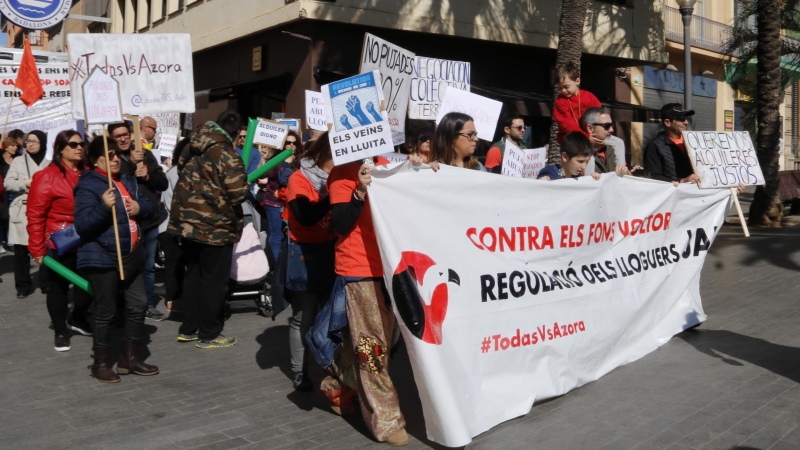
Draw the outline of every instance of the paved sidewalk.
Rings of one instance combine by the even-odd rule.
[[[125,376],[120,384],[103,385],[89,377],[91,339],[75,335],[71,352],[55,353],[43,295],[37,293],[25,300],[16,300],[13,285],[13,257],[7,254],[0,258],[4,282],[0,287],[0,448],[26,449],[71,448],[115,449],[342,448],[388,448],[369,439],[359,417],[347,421],[330,413],[320,395],[293,392],[288,375],[288,339],[287,312],[274,321],[258,316],[250,303],[239,303],[225,330],[241,342],[231,349],[199,350],[191,344],[176,344],[177,321],[147,322],[149,362],[158,365],[163,373],[154,377]],[[528,415],[505,423],[478,437],[468,448],[475,449],[800,449],[800,305],[796,294],[800,280],[800,226],[779,230],[753,230],[751,239],[742,238],[739,227],[726,225],[712,248],[702,276],[701,289],[709,320],[697,329],[683,333],[655,352],[563,397],[535,406]],[[412,440],[409,448],[437,447],[426,440],[421,408],[406,355],[402,351],[392,362],[392,375],[397,383]]]

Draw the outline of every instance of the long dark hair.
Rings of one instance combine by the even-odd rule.
[[[430,161],[435,161],[442,164],[451,165],[456,156],[454,148],[455,141],[459,138],[459,134],[462,130],[467,122],[475,120],[467,114],[452,112],[445,115],[441,120],[437,127],[432,141]],[[466,168],[473,169],[478,166],[479,162],[470,156],[464,159],[464,164]]]
[[[301,137],[294,130],[290,130],[287,135],[287,139],[290,135],[294,137],[296,141],[295,146],[295,157],[289,165],[295,170],[299,170],[300,166],[300,160],[305,157],[305,149]]]
[[[327,131],[318,138],[302,156],[302,158],[305,158],[312,160],[315,166],[319,167],[328,160],[332,159],[332,152]],[[294,161],[299,161],[301,158],[297,157]]]
[[[63,162],[62,152],[66,147],[70,139],[76,135],[80,136],[80,132],[73,130],[63,130],[56,137],[53,146],[53,155],[52,164],[56,165],[62,174],[62,176],[66,176],[66,169]],[[76,166],[78,170],[83,170],[85,167],[84,160],[80,160]]]

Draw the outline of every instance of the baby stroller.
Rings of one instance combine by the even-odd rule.
[[[266,252],[266,233],[261,231],[261,216],[250,202],[246,201],[242,205],[244,217],[243,223],[244,227],[241,240],[234,247],[231,269],[231,276],[228,293],[228,301],[241,300],[252,298],[255,302],[259,314],[265,317],[272,317],[272,309],[269,276],[270,268]]]

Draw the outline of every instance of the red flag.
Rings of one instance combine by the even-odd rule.
[[[16,88],[23,92],[19,99],[28,107],[29,107],[45,95],[44,93],[36,64],[28,41],[26,37],[22,59],[18,74],[15,82]]]

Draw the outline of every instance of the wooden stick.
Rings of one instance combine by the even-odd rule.
[[[141,142],[140,119],[138,115],[129,115],[125,114],[124,118],[132,121],[133,125],[133,129],[132,144],[131,150],[137,149],[141,149],[143,152],[146,151],[142,146]],[[141,167],[145,164],[141,161],[136,164],[137,168]]]
[[[736,188],[730,188],[741,224],[744,232],[745,237],[750,237],[750,234],[739,202],[737,190]]]
[[[122,260],[121,248],[119,234],[118,224],[116,210],[116,203],[112,208],[112,215],[115,237],[116,247],[120,272],[120,279],[124,281],[124,270]],[[107,130],[105,126],[103,126],[103,139],[105,152],[107,173],[109,189],[113,189],[113,185],[107,139]]]
[[[7,138],[7,125],[9,120],[10,112],[11,111],[16,92],[16,87],[12,93],[11,99],[9,103],[7,113],[4,124],[3,128],[2,135],[0,135],[0,142],[5,139],[6,136]]]

